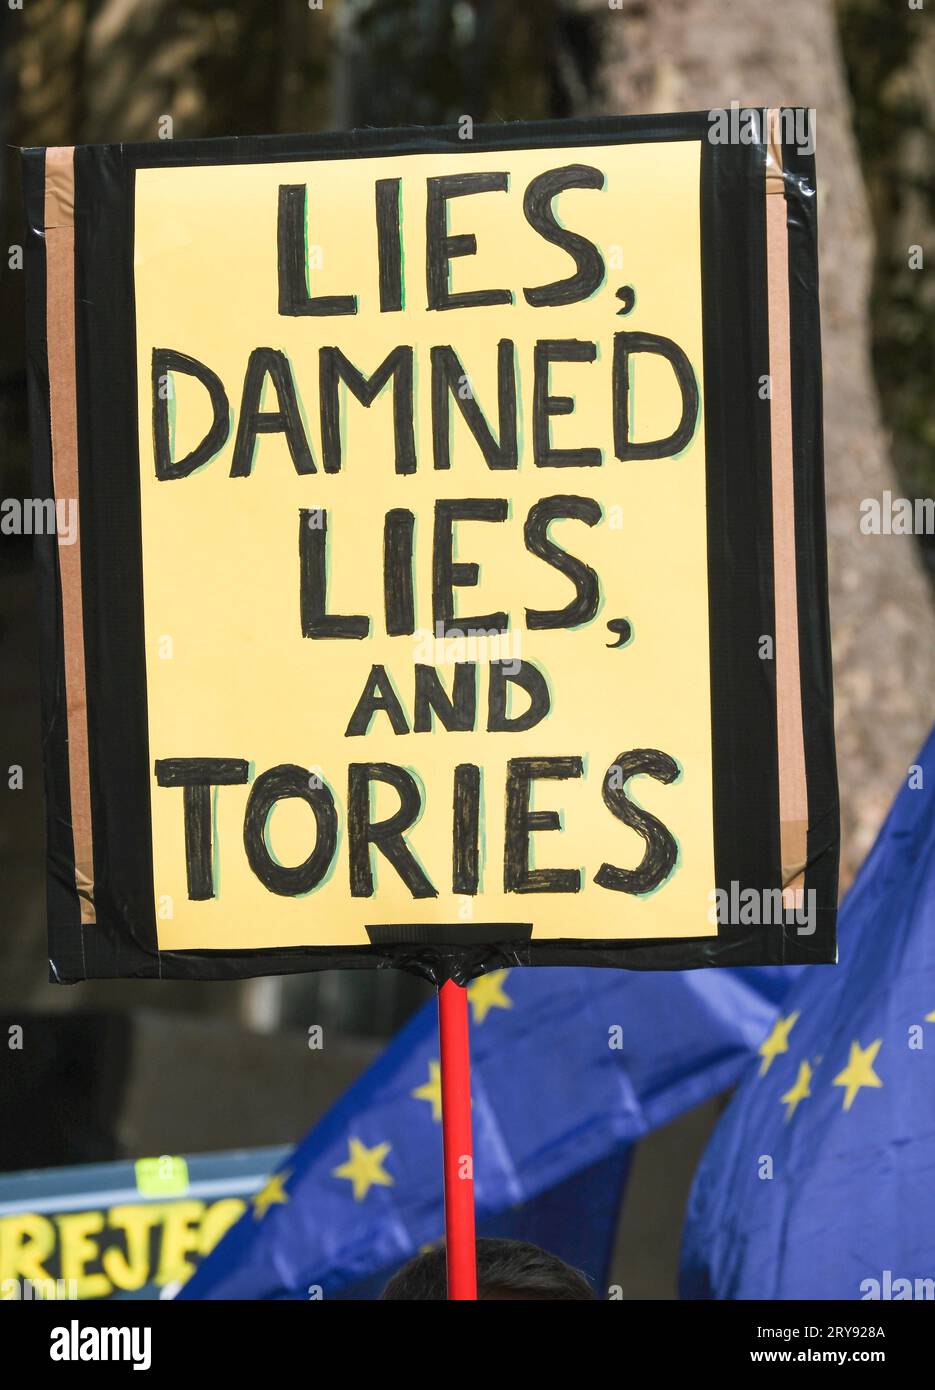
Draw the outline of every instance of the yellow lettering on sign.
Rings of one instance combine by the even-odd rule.
[[[239,1198],[225,1198],[214,1203],[206,1210],[201,1229],[200,1251],[204,1256],[211,1251],[227,1231],[243,1213],[246,1207],[246,1202]]]
[[[104,1229],[104,1213],[99,1210],[79,1213],[58,1215],[56,1219],[59,1230],[60,1266],[62,1279],[74,1282],[78,1298],[102,1297],[111,1292],[110,1282],[103,1273],[88,1271],[87,1265],[100,1257],[99,1243],[90,1238]]]
[[[36,1285],[46,1284],[52,1277],[42,1262],[51,1255],[55,1247],[55,1229],[51,1221],[41,1215],[33,1213],[18,1213],[0,1219],[0,1279],[6,1288],[6,1280],[29,1281]]]
[[[150,1282],[151,1274],[150,1246],[152,1230],[163,1221],[166,1208],[160,1204],[136,1204],[113,1207],[108,1214],[108,1225],[116,1231],[125,1231],[127,1255],[115,1244],[109,1245],[102,1255],[102,1266],[116,1288],[129,1291],[136,1290]]]
[[[36,1213],[20,1213],[0,1219],[0,1300],[23,1298],[23,1286],[28,1282],[32,1298],[51,1298],[67,1296],[88,1299],[107,1297],[115,1290],[135,1292],[151,1283],[159,1285],[187,1279],[195,1268],[188,1255],[206,1256],[244,1212],[247,1203],[237,1196],[206,1203],[192,1200],[122,1204],[108,1210],[61,1214],[52,1220]],[[58,1279],[50,1270],[49,1264],[60,1266]],[[87,1268],[99,1257],[101,1270]]]
[[[700,214],[700,142],[693,140],[263,163],[139,169],[134,187],[134,278],[138,363],[140,500],[154,893],[175,905],[157,924],[161,950],[366,945],[373,925],[457,923],[467,900],[496,940],[531,922],[534,940],[715,937],[707,912],[714,874]],[[212,846],[197,874],[187,859],[184,805],[197,805],[199,844]],[[380,242],[375,206],[397,224],[405,265]],[[577,253],[563,247],[554,229],[575,229]],[[581,285],[562,296],[578,257]],[[285,279],[278,244],[292,255]]]
[[[205,1207],[204,1201],[187,1200],[165,1205],[163,1233],[159,1260],[154,1281],[159,1285],[185,1279],[193,1272],[194,1266],[187,1256],[200,1251],[200,1223]]]

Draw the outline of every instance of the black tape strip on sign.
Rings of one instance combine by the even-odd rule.
[[[754,139],[722,138],[708,113],[476,127],[469,142],[448,128],[24,150],[33,461],[36,496],[76,505],[76,526],[38,535],[51,974],[58,981],[118,976],[211,979],[387,964],[459,983],[502,965],[582,964],[650,969],[834,961],[839,840],[824,532],[814,158],[786,136],[804,112],[769,112]]]

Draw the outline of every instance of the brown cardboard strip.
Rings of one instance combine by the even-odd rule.
[[[788,274],[788,232],[779,133],[779,111],[769,111],[766,178],[766,236],[767,250],[774,573],[775,635],[781,869],[783,886],[792,893],[803,888],[807,849],[808,809],[798,630],[792,429],[790,316]]]
[[[61,591],[70,792],[76,887],[80,905],[81,924],[95,924],[93,852],[83,620],[77,428],[74,244],[74,147],[48,148],[45,166],[46,327],[47,331],[53,480],[56,501],[75,499],[77,519],[72,544],[58,544]]]

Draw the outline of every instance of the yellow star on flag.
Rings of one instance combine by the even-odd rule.
[[[779,1017],[768,1036],[761,1044],[758,1051],[762,1058],[759,1073],[760,1077],[765,1075],[776,1056],[787,1051],[789,1034],[800,1016],[799,1011],[795,1011],[785,1018]]]
[[[882,1039],[877,1039],[866,1048],[861,1048],[857,1041],[852,1042],[847,1066],[833,1081],[833,1085],[846,1087],[843,1105],[845,1111],[850,1109],[860,1088],[865,1086],[878,1088],[883,1086],[883,1081],[874,1073],[873,1064],[882,1043]]]
[[[484,1022],[491,1009],[496,1007],[508,1009],[512,1007],[512,1001],[503,991],[503,982],[510,971],[504,968],[479,977],[470,983],[467,987],[468,998],[472,1008],[474,1022],[479,1024]]]
[[[271,1176],[261,1190],[254,1195],[252,1202],[254,1219],[258,1220],[265,1216],[271,1205],[278,1204],[286,1204],[289,1199],[283,1185],[290,1175],[292,1170],[288,1169],[282,1172]]]
[[[807,1060],[802,1060],[799,1065],[799,1069],[794,1085],[780,1097],[780,1102],[787,1105],[786,1122],[790,1120],[800,1102],[811,1095],[810,1084],[813,1074],[811,1066]]]
[[[442,1103],[440,1069],[439,1060],[429,1060],[429,1080],[411,1092],[412,1097],[421,1100],[430,1102],[432,1106],[432,1115],[433,1121],[440,1122],[442,1115]]]
[[[925,1021],[931,1022],[935,1022],[935,1010],[934,1010],[925,1016]]]
[[[341,1165],[332,1170],[333,1176],[351,1181],[353,1185],[353,1194],[355,1201],[363,1200],[372,1185],[393,1185],[394,1179],[382,1168],[382,1162],[391,1149],[390,1143],[381,1143],[370,1149],[352,1136],[349,1140],[349,1158]]]

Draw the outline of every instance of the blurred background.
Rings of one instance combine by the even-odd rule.
[[[462,114],[482,122],[782,103],[816,108],[830,573],[846,884],[864,856],[931,723],[935,685],[935,536],[892,542],[861,536],[858,523],[864,497],[935,495],[935,303],[932,270],[910,268],[912,247],[935,248],[935,30],[926,11],[886,0],[786,0],[769,6],[731,0],[287,0],[273,7],[261,0],[27,0],[21,5],[0,3],[0,134],[0,497],[30,496],[25,392],[18,146],[158,139],[168,116],[176,138],[457,122]],[[35,1023],[26,1066],[0,1057],[0,1171],[292,1143],[339,1095],[429,991],[398,972],[351,972],[211,985],[98,982],[64,989],[47,984],[36,623],[29,537],[0,535],[0,1031]],[[715,1100],[640,1144],[622,1210],[614,1273],[626,1296],[674,1297],[678,1235],[691,1173],[720,1103]],[[329,1046],[310,1053],[305,1036],[313,1023],[325,1028]],[[22,767],[22,788],[9,788],[8,767]]]

